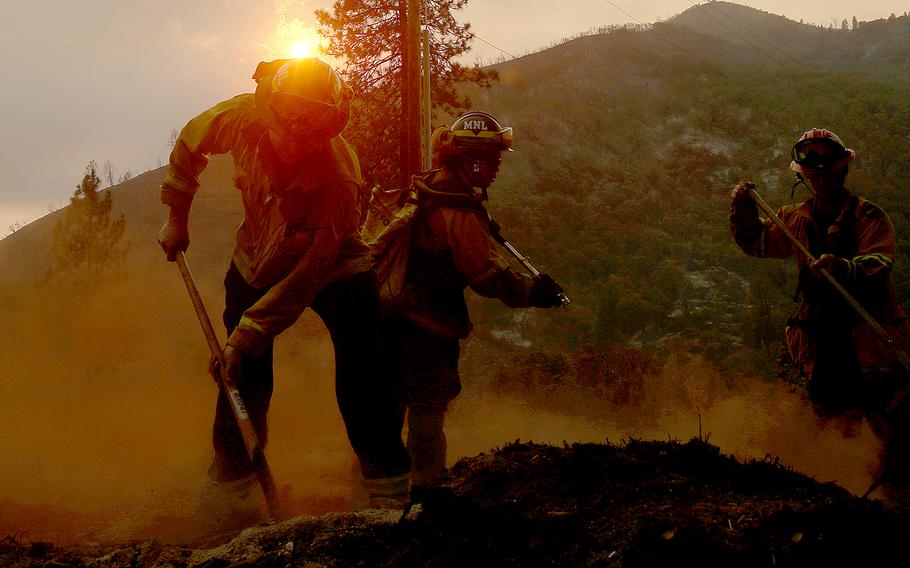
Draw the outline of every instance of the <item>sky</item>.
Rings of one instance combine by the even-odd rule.
[[[0,51],[4,60],[4,80],[0,95],[0,116],[4,132],[0,154],[0,239],[17,225],[24,225],[67,204],[89,161],[112,163],[115,181],[128,171],[134,176],[167,163],[170,134],[201,111],[226,98],[254,89],[250,75],[259,61],[291,56],[293,44],[312,35],[314,9],[330,7],[331,0],[33,0],[4,3],[0,16]],[[693,0],[567,0],[557,4],[563,9],[554,12],[552,0],[473,0],[456,17],[471,24],[477,38],[466,62],[490,63],[506,53],[517,56],[534,51],[591,28],[613,24],[646,23],[669,18],[697,4]],[[846,19],[872,20],[910,9],[905,0],[742,0],[741,4],[809,23],[826,25]]]

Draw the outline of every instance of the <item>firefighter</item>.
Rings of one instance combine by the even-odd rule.
[[[481,204],[500,167],[502,151],[511,151],[511,128],[503,128],[490,114],[474,111],[459,118],[450,126],[437,128],[432,138],[434,170],[415,177],[412,187],[418,197],[418,213],[413,223],[404,299],[397,301],[386,319],[386,339],[390,355],[398,362],[399,392],[403,421],[406,413],[408,428],[408,449],[412,459],[411,487],[422,487],[443,473],[446,462],[446,443],[444,419],[448,405],[461,391],[458,364],[460,352],[459,340],[467,338],[472,328],[464,297],[464,288],[469,287],[480,295],[499,299],[510,307],[552,307],[560,305],[562,288],[546,273],[534,278],[510,269],[491,233],[496,230]]]
[[[908,377],[892,349],[822,276],[820,270],[827,269],[904,349],[910,336],[906,315],[897,302],[890,272],[896,255],[896,235],[888,215],[875,204],[853,194],[844,186],[854,154],[833,131],[815,128],[804,133],[793,147],[790,167],[814,194],[807,201],[782,207],[776,214],[817,260],[810,263],[773,222],[759,218],[757,206],[748,192],[751,182],[743,181],[733,188],[729,223],[735,243],[748,255],[764,258],[794,257],[799,271],[798,292],[803,299],[795,316],[788,320],[785,335],[789,353],[808,384],[808,395],[819,415],[824,417],[858,415],[865,416],[883,443],[879,472],[893,496],[906,484],[908,472],[907,454],[909,405],[893,403]]]
[[[188,217],[191,205],[210,154],[232,153],[235,168],[234,181],[243,201],[244,218],[236,236],[232,260],[226,275],[224,323],[230,336],[222,353],[227,379],[238,386],[257,433],[264,444],[267,437],[267,413],[273,388],[273,340],[310,306],[322,319],[331,335],[335,351],[337,400],[350,442],[359,459],[366,489],[375,495],[406,493],[409,458],[400,437],[398,413],[390,377],[370,367],[377,358],[379,312],[376,282],[370,266],[369,251],[359,236],[361,174],[356,154],[340,134],[348,119],[351,91],[328,64],[314,57],[260,63],[253,77],[257,90],[219,103],[190,120],[181,131],[169,159],[169,170],[160,190],[161,201],[171,209],[158,238],[169,262],[189,245]],[[225,395],[219,393],[213,430],[214,458],[208,474],[214,482],[248,487],[253,470]]]

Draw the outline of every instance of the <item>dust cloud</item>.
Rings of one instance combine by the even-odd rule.
[[[166,542],[184,542],[197,522],[199,495],[205,488],[216,387],[207,374],[208,351],[174,265],[161,263],[91,287],[71,282],[0,291],[5,331],[0,346],[0,457],[0,533],[59,543],[153,538]],[[464,375],[465,393],[451,405],[447,426],[451,462],[518,439],[552,443],[620,441],[629,438],[686,440],[700,434],[725,452],[744,458],[779,456],[781,461],[822,481],[835,480],[854,493],[861,493],[871,481],[869,470],[874,461],[878,443],[865,426],[855,427],[846,438],[843,426],[818,422],[807,403],[781,386],[754,381],[729,386],[719,372],[704,363],[671,359],[658,376],[649,379],[635,405],[618,407],[584,390],[559,389],[521,400],[491,394],[488,381],[470,370]],[[317,317],[308,311],[276,344],[276,385],[270,417],[269,461],[289,515],[348,509],[352,457],[334,396],[331,341]],[[223,307],[219,278],[198,282],[216,327]]]
[[[217,388],[207,372],[209,352],[174,264],[161,266],[110,279],[96,286],[75,282],[61,282],[0,292],[5,331],[0,347],[0,416],[4,417],[0,438],[0,534],[14,534],[32,540],[48,539],[60,543],[91,540],[118,540],[141,537],[177,541],[193,523],[193,511],[206,487],[206,471],[211,455],[211,425]],[[345,507],[351,457],[334,396],[332,350],[326,331],[316,316],[309,314],[278,341],[269,455],[271,468],[292,514]],[[223,304],[219,284],[202,280],[198,283],[217,329]]]
[[[618,442],[631,439],[668,439],[685,441],[698,436],[741,460],[770,458],[822,482],[834,481],[856,495],[864,493],[874,479],[880,443],[863,420],[822,420],[816,416],[810,403],[802,396],[780,383],[769,383],[753,378],[732,384],[714,367],[697,359],[687,360],[671,356],[658,375],[646,377],[641,395],[630,404],[616,405],[595,391],[563,385],[514,397],[490,395],[485,385],[471,385],[471,377],[463,377],[465,389],[461,397],[454,402],[447,417],[447,432],[451,462],[462,456],[470,456],[516,440],[556,444],[567,442]]]

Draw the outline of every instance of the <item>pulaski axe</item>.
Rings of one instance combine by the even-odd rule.
[[[874,331],[892,350],[898,362],[910,372],[910,356],[901,348],[897,342],[826,268],[819,270],[825,279],[851,307]],[[810,263],[816,260],[803,243],[799,241],[786,225],[755,190],[754,185],[749,184],[746,188],[749,195],[759,207],[790,241],[807,259]],[[895,409],[910,393],[910,385],[905,385],[899,389],[885,409],[886,415]],[[886,480],[887,472],[872,482],[861,498],[866,498],[882,483]]]
[[[184,252],[180,251],[176,256],[177,263],[212,355],[218,363],[218,370],[216,378],[219,388],[227,398],[244,443],[249,459],[254,467],[256,476],[264,494],[270,518],[276,521],[279,517],[279,501],[276,487],[262,447],[240,394],[236,386],[225,379],[223,372],[222,350],[185,258]]]
[[[893,351],[899,363],[910,372],[910,357],[899,345],[895,340],[827,269],[821,269],[820,271],[825,279],[851,307]],[[755,190],[752,184],[746,187],[748,193],[758,206],[802,254],[806,257],[810,264],[816,260],[805,245],[791,232],[789,228],[775,213],[759,194]]]
[[[499,224],[490,216],[489,212],[486,213],[489,222],[491,235],[494,239],[519,261],[530,275],[535,278],[539,277],[541,273],[531,264],[530,258],[521,254],[501,233]],[[561,292],[557,296],[561,306],[565,307],[572,303],[565,293]]]

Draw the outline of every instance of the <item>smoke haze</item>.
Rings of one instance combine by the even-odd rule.
[[[208,352],[188,299],[173,265],[160,264],[103,282],[95,289],[68,281],[6,291],[1,295],[6,331],[0,350],[0,414],[5,421],[0,436],[0,532],[59,542],[145,538],[182,542],[194,527],[197,502],[210,456],[210,427],[216,388],[207,373]],[[841,427],[819,422],[806,402],[780,385],[751,381],[729,387],[719,372],[698,361],[670,360],[661,372],[647,381],[643,398],[631,406],[613,406],[587,391],[563,388],[521,401],[490,393],[489,380],[471,364],[474,343],[464,359],[464,394],[451,405],[447,426],[451,462],[518,439],[552,443],[621,441],[629,438],[686,440],[700,434],[723,451],[744,459],[778,455],[782,462],[824,481],[835,480],[856,494],[868,486],[878,444],[866,427],[855,428],[846,438]],[[352,458],[334,397],[332,345],[319,319],[310,312],[278,340],[276,351],[276,386],[270,418],[269,462],[291,515],[347,509]],[[218,284],[204,281],[200,284],[212,319],[217,322],[223,305]]]

